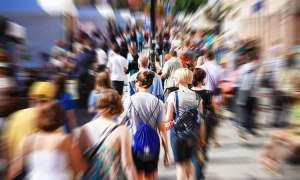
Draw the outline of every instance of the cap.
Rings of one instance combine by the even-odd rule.
[[[46,82],[36,82],[30,87],[29,94],[30,97],[36,100],[50,100],[54,98],[55,96],[55,87],[52,83]]]
[[[5,63],[0,63],[0,68],[9,68],[9,64]]]
[[[165,57],[166,60],[169,60],[171,58],[170,54],[166,54]]]
[[[220,63],[222,64],[227,62],[229,60],[227,58],[223,58]]]

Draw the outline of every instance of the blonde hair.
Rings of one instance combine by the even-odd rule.
[[[193,80],[193,74],[189,69],[185,68],[180,68],[176,70],[174,74],[174,77],[181,81],[186,83],[191,84]]]
[[[109,73],[106,71],[102,71],[104,72],[100,72],[97,77],[95,84],[95,89],[93,90],[97,93],[98,93],[103,90],[107,90],[105,89],[111,88],[112,90],[112,85]]]

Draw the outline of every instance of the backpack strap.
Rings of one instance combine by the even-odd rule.
[[[178,91],[175,91],[175,97],[176,111],[176,120],[179,116],[179,104],[178,95]]]

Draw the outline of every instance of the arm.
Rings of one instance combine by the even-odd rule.
[[[24,155],[25,151],[24,149],[25,143],[26,140],[22,140],[18,149],[15,157],[17,157],[11,161],[10,164],[8,172],[8,179],[12,179],[21,174],[22,170],[24,169],[25,163]],[[25,139],[27,138],[23,138]]]
[[[211,100],[213,107],[215,113],[218,114],[219,110],[219,107],[215,101],[213,96],[212,95],[212,100]]]
[[[174,108],[173,102],[168,101],[167,111],[166,118],[167,122],[169,122],[173,120],[173,116]]]
[[[130,139],[131,139],[129,131],[126,127],[118,127],[121,129],[122,128],[122,133],[119,137],[121,142],[120,141],[121,146],[122,168],[125,173],[126,178],[132,180],[137,180],[138,178],[138,177],[135,165],[133,161],[131,144]]]
[[[77,126],[75,113],[74,109],[71,109],[67,111],[67,117],[72,130],[74,130]]]
[[[108,73],[111,74],[110,68],[108,67],[106,68]]]
[[[124,74],[128,73],[127,72],[127,67],[124,67]]]
[[[161,76],[162,79],[166,77],[168,74],[167,75],[168,69],[168,60],[164,65],[162,72],[163,72]]]
[[[205,131],[205,125],[203,119],[201,122],[200,130],[199,128],[200,137],[201,147],[205,149],[206,148],[205,135],[206,134]],[[201,113],[203,114],[203,103],[200,103],[198,107]]]
[[[167,75],[167,73],[163,73],[162,75],[161,73],[161,79],[165,78]]]
[[[165,153],[164,162],[165,166],[169,166],[170,164],[169,152],[168,141],[167,134],[165,126],[165,123],[163,122],[158,122],[158,127],[162,141],[163,147],[165,151]]]

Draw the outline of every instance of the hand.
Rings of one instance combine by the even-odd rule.
[[[165,167],[169,167],[170,165],[170,158],[168,153],[165,153],[164,160],[164,165]]]
[[[200,140],[202,141],[197,143],[198,147],[199,147],[203,150],[206,149],[207,145],[205,141],[206,140]]]

